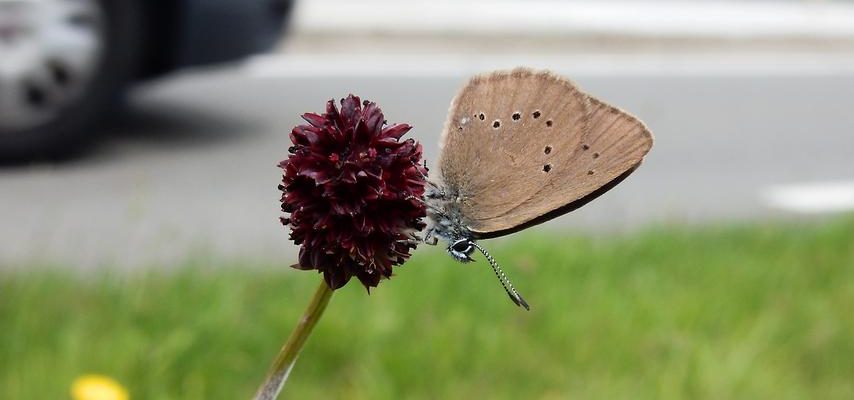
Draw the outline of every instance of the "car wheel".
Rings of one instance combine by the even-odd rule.
[[[94,123],[119,95],[123,87],[132,79],[139,49],[139,23],[133,0],[5,0],[0,2],[0,132],[0,161],[22,161],[45,157],[60,157],[72,153],[93,136]]]

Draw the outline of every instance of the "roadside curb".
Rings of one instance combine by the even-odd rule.
[[[798,39],[813,40],[854,41],[854,3],[805,2],[783,3],[770,2],[740,3],[700,2],[684,3],[656,1],[617,2],[497,1],[478,0],[467,2],[443,0],[428,2],[412,2],[381,0],[366,0],[358,2],[347,2],[339,0],[313,0],[299,2],[295,11],[294,28],[296,34],[337,36],[342,35],[428,36],[435,35],[455,36],[546,37],[624,37],[629,38],[701,40],[752,40],[769,41]]]

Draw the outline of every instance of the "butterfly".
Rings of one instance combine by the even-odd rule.
[[[470,256],[477,250],[486,258],[504,289],[515,304],[529,310],[529,305],[518,292],[494,259],[477,241],[510,234],[575,210],[611,189],[637,169],[653,144],[652,134],[640,119],[583,92],[569,80],[548,71],[517,68],[509,71],[497,71],[473,77],[453,99],[441,138],[437,179],[429,179],[424,201],[427,206],[427,229],[422,240],[435,246],[440,238],[447,243],[447,251],[455,259],[463,263],[475,260]]]

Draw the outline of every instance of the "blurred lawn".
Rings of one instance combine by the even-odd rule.
[[[299,361],[283,394],[290,398],[398,399],[403,398],[506,398],[755,399],[854,399],[854,218],[813,225],[768,225],[716,228],[660,228],[617,238],[555,237],[541,231],[486,243],[533,308],[528,313],[509,302],[484,260],[470,265],[458,265],[440,251],[421,251],[369,297],[354,283],[337,293]],[[213,265],[199,258],[172,274],[82,277],[42,268],[0,274],[0,399],[63,399],[73,378],[88,372],[108,374],[126,385],[135,399],[249,399],[318,283],[318,275],[255,265]]]

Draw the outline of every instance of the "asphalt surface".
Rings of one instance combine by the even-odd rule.
[[[410,76],[307,76],[253,77],[240,67],[186,74],[138,90],[133,96],[129,114],[107,128],[107,139],[89,155],[71,162],[2,169],[0,177],[0,268],[21,267],[35,263],[73,266],[83,269],[110,266],[125,268],[172,265],[189,257],[289,263],[295,252],[279,222],[278,161],[285,156],[290,128],[299,122],[301,112],[322,110],[326,99],[355,93],[379,103],[390,122],[408,122],[415,126],[412,135],[424,143],[428,160],[436,160],[438,136],[451,98],[463,81],[463,74],[426,77]],[[644,165],[621,185],[582,209],[537,228],[554,231],[621,232],[652,224],[709,222],[786,217],[786,213],[767,206],[762,192],[771,185],[817,181],[854,180],[854,73],[837,72],[802,75],[750,73],[717,75],[665,74],[573,74],[572,78],[588,91],[643,118],[655,134],[656,142]]]

